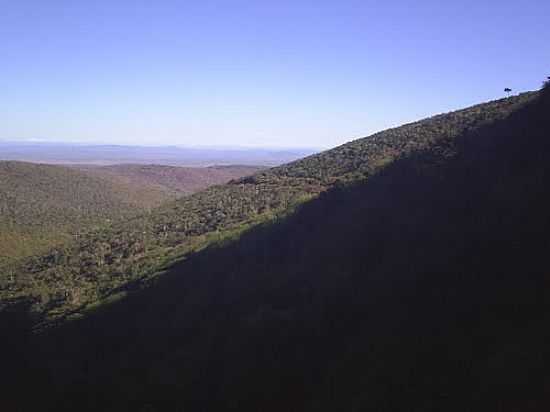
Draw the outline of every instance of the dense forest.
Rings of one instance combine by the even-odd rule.
[[[47,253],[52,247],[62,247],[85,235],[87,231],[103,230],[116,222],[147,212],[167,202],[221,183],[256,172],[260,168],[251,166],[227,166],[198,168],[151,165],[121,165],[101,167],[85,166],[69,167],[12,161],[0,161],[0,288],[18,272],[16,268],[22,259]]]
[[[62,243],[68,240],[74,235],[90,226],[106,224],[115,219],[123,219],[135,214],[137,210],[147,210],[162,203],[163,193],[155,188],[135,185],[113,180],[109,181],[72,169],[58,166],[9,161],[1,161],[0,169],[0,262],[19,257],[33,255],[40,251],[44,253],[51,244]]]
[[[125,289],[146,286],[172,262],[214,241],[229,237],[261,222],[279,219],[301,203],[334,186],[342,186],[366,180],[396,160],[424,150],[436,151],[443,159],[455,155],[457,138],[465,133],[474,133],[487,125],[505,118],[515,111],[536,99],[538,93],[526,93],[521,95],[484,104],[388,130],[283,166],[259,172],[163,205],[153,211],[87,232],[73,241],[42,255],[27,259],[0,280],[0,301],[17,302],[22,299],[32,303],[33,311],[44,320],[77,315],[105,299],[112,300],[125,293]]]
[[[28,273],[5,290],[13,294],[12,304],[1,313],[12,332],[2,343],[7,409],[138,411],[207,410],[262,411],[403,410],[488,411],[547,410],[550,360],[547,303],[550,206],[550,93],[547,89],[428,119],[378,134],[306,159],[203,191],[109,228],[96,231],[66,248],[26,262]],[[59,320],[69,312],[71,321],[32,333],[33,324],[45,313]],[[104,302],[84,312],[85,302]],[[43,298],[34,294],[38,283],[43,290]]]

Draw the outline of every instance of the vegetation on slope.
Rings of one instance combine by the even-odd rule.
[[[112,220],[124,218],[134,214],[137,210],[144,210],[157,205],[162,194],[159,190],[135,185],[129,185],[98,178],[79,171],[64,167],[11,161],[2,161],[0,165],[0,262],[35,253],[45,247],[65,241],[91,225],[103,225]]]
[[[46,334],[28,347],[28,358],[13,360],[13,350],[3,349],[28,390],[28,377],[43,391],[39,405],[55,405],[57,410],[214,410],[265,411],[404,410],[487,411],[548,410],[547,376],[550,354],[546,330],[550,316],[545,298],[548,279],[550,184],[550,95],[545,95],[492,122],[457,135],[450,147],[446,141],[402,157],[366,180],[332,188],[279,221],[258,225],[231,242],[215,243],[171,267],[153,286]],[[34,367],[21,373],[21,364]]]
[[[283,212],[291,206],[312,197],[336,184],[364,180],[381,170],[392,161],[428,149],[436,151],[443,159],[456,153],[456,138],[466,133],[474,133],[487,125],[505,118],[537,97],[536,92],[521,95],[438,116],[373,135],[287,165],[260,172],[255,175],[235,180],[226,185],[218,186],[166,205],[152,212],[85,235],[67,247],[55,249],[45,256],[29,260],[16,276],[4,281],[2,295],[4,299],[25,298],[33,300],[36,311],[56,316],[74,311],[108,296],[129,282],[139,279],[148,279],[171,260],[182,256],[210,238],[212,234],[232,230],[266,220]]]
[[[12,263],[19,258],[46,252],[53,245],[63,245],[76,236],[80,237],[91,228],[109,226],[115,221],[120,221],[158,206],[168,201],[208,187],[258,171],[257,167],[235,166],[204,168],[184,168],[164,166],[122,165],[103,167],[74,168],[9,161],[0,162],[0,262],[8,272],[7,263]]]
[[[132,184],[154,187],[164,192],[169,196],[175,198],[194,193],[210,186],[222,184],[234,179],[253,174],[262,169],[261,167],[233,165],[227,166],[195,167],[183,167],[160,165],[119,164],[115,165],[97,167],[91,166],[78,166],[79,169],[107,178],[118,180],[122,179]]]

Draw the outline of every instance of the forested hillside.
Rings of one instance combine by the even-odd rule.
[[[104,225],[115,219],[120,219],[135,214],[137,210],[145,210],[158,205],[166,198],[161,191],[155,188],[135,185],[101,179],[73,169],[63,167],[10,161],[1,161],[0,169],[0,262],[26,255],[31,255],[52,244],[63,242],[84,231],[91,225]]]
[[[154,284],[90,314],[25,342],[16,358],[8,345],[1,351],[14,369],[7,384],[33,391],[41,407],[55,405],[56,410],[175,410],[278,411],[371,410],[382,411],[545,411],[550,405],[547,373],[550,363],[547,327],[550,317],[547,302],[550,217],[550,94],[524,96],[472,109],[478,112],[501,107],[500,115],[481,116],[485,121],[435,139],[418,150],[404,153],[381,169],[363,167],[370,177],[328,189],[287,216],[266,222],[223,242],[215,242],[171,266]],[[304,165],[335,165],[323,174],[332,177],[354,172],[327,159],[341,157],[343,162],[355,147],[373,147],[369,160],[389,151],[387,144],[377,151],[366,139],[287,167],[264,173],[234,184],[216,188],[173,205],[165,212],[181,215],[195,204],[225,206],[213,200],[269,182],[297,182],[286,176],[299,170],[307,172],[301,179],[315,179]],[[228,216],[240,221],[244,215],[228,214],[212,226],[213,230],[230,224]],[[273,198],[261,198],[253,190],[239,201],[254,199],[272,205]],[[389,132],[394,135],[422,129],[418,124]],[[32,406],[34,399],[15,397],[17,407]],[[425,121],[424,128],[444,122],[445,116]],[[173,230],[166,229],[167,238],[174,240]]]
[[[46,255],[28,260],[14,272],[16,276],[4,277],[0,296],[3,302],[22,299],[32,302],[34,311],[54,318],[82,312],[88,306],[117,294],[124,293],[125,288],[141,287],[136,281],[147,283],[174,259],[180,259],[191,251],[263,221],[275,219],[291,210],[296,205],[334,186],[367,180],[396,160],[429,150],[437,154],[442,161],[457,154],[459,138],[464,135],[478,135],[491,124],[504,119],[537,99],[538,93],[526,93],[518,96],[476,106],[385,131],[287,165],[260,172],[252,176],[235,180],[226,185],[216,186],[177,201],[164,205],[152,212],[88,233],[62,248],[56,248]]]
[[[254,173],[260,168],[249,166],[226,166],[202,168],[190,168],[150,165],[116,165],[104,167],[67,167],[11,161],[0,161],[0,263],[12,278],[13,270],[4,266],[23,257],[46,253],[52,246],[65,244],[73,239],[82,237],[88,231],[107,226],[157,207],[166,202],[232,179]]]
[[[174,198],[200,191],[210,186],[222,184],[234,179],[253,174],[262,169],[261,167],[232,165],[228,166],[193,167],[183,167],[160,165],[120,164],[107,166],[76,166],[81,170],[106,178],[114,179],[116,181],[122,180],[132,184],[155,188]]]

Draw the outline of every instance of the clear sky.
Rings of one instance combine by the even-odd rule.
[[[539,88],[543,79],[550,74],[550,0],[374,1],[328,1],[274,0],[270,1],[58,0],[0,0],[0,140],[36,139],[101,143],[150,144],[329,147],[401,123],[502,96],[504,86],[519,91]]]

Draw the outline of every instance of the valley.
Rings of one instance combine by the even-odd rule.
[[[250,166],[227,166],[200,168],[187,168],[172,166],[142,165],[121,165],[101,167],[86,166],[70,167],[12,161],[0,161],[0,251],[0,266],[41,253],[46,253],[52,246],[63,245],[82,236],[87,231],[92,231],[149,211],[165,203],[215,185],[256,172],[261,168]]]

